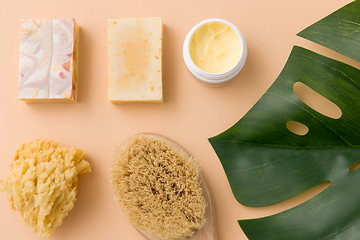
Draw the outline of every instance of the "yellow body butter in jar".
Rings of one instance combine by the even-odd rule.
[[[226,20],[220,19],[208,19],[201,22],[191,29],[185,39],[183,49],[183,55],[186,66],[195,79],[206,86],[217,87],[225,85],[231,82],[239,74],[245,63],[247,56],[247,45],[244,36],[236,26]]]

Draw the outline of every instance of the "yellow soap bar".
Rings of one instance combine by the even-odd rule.
[[[152,18],[139,18],[117,19],[108,19],[108,79],[109,83],[108,90],[108,97],[111,102],[163,102],[162,83],[162,32],[163,27],[162,18],[156,17]]]

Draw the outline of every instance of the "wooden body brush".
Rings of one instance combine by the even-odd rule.
[[[189,154],[176,143],[169,139],[162,136],[150,133],[142,133],[130,137],[116,151],[113,166],[110,171],[110,177],[115,196],[129,222],[148,240],[174,240],[178,239],[201,240],[216,240],[214,212],[211,196],[198,164]]]

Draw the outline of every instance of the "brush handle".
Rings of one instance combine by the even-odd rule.
[[[217,237],[215,225],[215,213],[213,204],[210,192],[204,177],[200,171],[199,178],[200,186],[207,205],[205,216],[206,221],[203,227],[195,232],[195,234],[191,237],[187,238],[187,240],[217,240]],[[155,138],[159,138],[167,143],[171,147],[183,153],[190,158],[192,157],[179,145],[175,142],[163,136],[151,133],[141,133],[142,135],[151,136]],[[153,236],[147,232],[137,229],[146,239],[151,240],[163,240],[163,239]]]

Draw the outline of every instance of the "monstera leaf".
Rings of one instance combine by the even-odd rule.
[[[359,62],[360,60],[360,11],[359,13],[360,5],[360,1],[354,1],[309,27],[297,34],[302,37],[317,43],[342,54]]]
[[[346,64],[323,56],[295,45],[284,68],[274,83],[264,95],[242,119],[229,129],[209,140],[220,159],[235,197],[243,205],[254,207],[266,206],[282,202],[326,181],[331,181],[331,185],[313,198],[293,208],[271,216],[256,219],[240,220],[239,224],[249,239],[254,240],[317,240],[321,239],[352,240],[360,239],[360,170],[350,171],[349,167],[360,160],[360,71]],[[360,29],[360,1],[355,1],[304,30],[299,35],[324,45],[360,61],[360,40],[354,41]],[[342,111],[341,117],[336,119],[323,115],[302,102],[294,91],[294,85],[297,81],[303,83],[337,105]],[[286,126],[290,120],[306,125],[309,130],[306,135],[301,136],[290,131]]]

